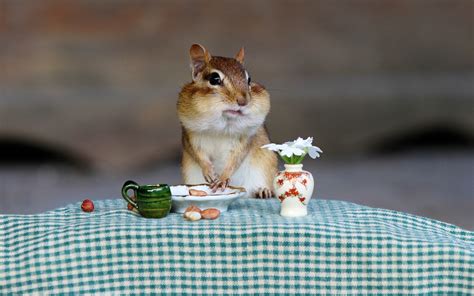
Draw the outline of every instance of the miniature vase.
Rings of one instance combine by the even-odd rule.
[[[303,166],[302,164],[284,164],[285,170],[279,172],[274,180],[274,188],[276,197],[280,200],[281,206],[280,215],[287,217],[299,217],[307,215],[307,207],[312,195],[314,186],[314,182],[312,174],[306,171],[302,170]]]

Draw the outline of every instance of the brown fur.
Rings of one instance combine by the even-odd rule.
[[[261,149],[260,147],[266,144],[270,143],[269,137],[265,127],[262,127],[258,132],[254,140],[250,149],[253,153],[251,155],[251,162],[257,165],[262,166],[268,168],[265,172],[265,176],[267,184],[272,184],[274,178],[277,172],[277,168],[278,162],[275,153],[270,151],[266,149]]]

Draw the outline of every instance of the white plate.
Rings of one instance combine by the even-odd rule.
[[[223,212],[227,211],[229,205],[234,201],[245,194],[245,188],[230,186],[223,191],[212,192],[208,185],[201,184],[197,185],[183,185],[169,186],[172,194],[172,212],[183,213],[189,205],[195,205],[201,209],[216,208]],[[189,189],[194,189],[204,191],[209,194],[206,196],[193,196],[189,195]]]

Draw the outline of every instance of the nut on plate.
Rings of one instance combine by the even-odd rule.
[[[200,190],[193,189],[189,189],[189,194],[192,196],[206,196],[208,195],[207,192]]]

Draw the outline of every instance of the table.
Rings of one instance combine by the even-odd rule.
[[[474,292],[474,233],[439,221],[384,209],[376,209],[342,201],[313,199],[309,205],[309,215],[301,218],[286,218],[278,215],[279,205],[277,200],[239,199],[217,220],[185,221],[181,215],[173,213],[162,219],[145,219],[127,210],[125,201],[113,200],[95,201],[96,210],[91,213],[83,213],[78,203],[37,215],[0,215],[0,294],[138,294],[247,295],[279,294],[284,295],[323,294],[431,294],[436,293],[469,294]]]

